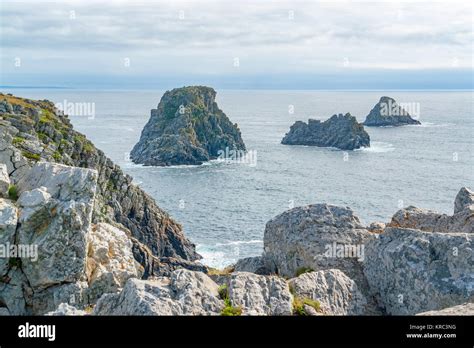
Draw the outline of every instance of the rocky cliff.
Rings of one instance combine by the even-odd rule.
[[[216,93],[214,89],[202,86],[190,86],[167,91],[163,96],[157,108],[152,110],[150,119],[143,129],[140,139],[131,152],[132,161],[139,164],[160,166],[179,165],[196,165],[216,158],[227,150],[246,151],[238,126],[232,123],[215,102]]]
[[[408,112],[404,108],[397,104],[395,100],[389,97],[383,96],[366,117],[366,119],[363,124],[366,126],[376,127],[391,126],[416,125],[422,124],[417,120],[413,119]]]
[[[169,272],[181,264],[191,268],[198,267],[192,263],[200,257],[195,251],[194,245],[185,238],[181,226],[170,218],[168,214],[159,208],[151,197],[132,183],[132,178],[125,173],[99,150],[82,134],[74,130],[67,116],[58,111],[51,102],[30,100],[9,95],[0,94],[0,163],[4,164],[13,189],[21,192],[23,180],[37,163],[42,161],[95,170],[97,174],[96,193],[92,209],[91,222],[96,223],[104,222],[128,231],[133,242],[133,252],[135,257],[145,268],[145,276]]]
[[[347,113],[345,114],[334,115],[326,121],[322,122],[318,120],[309,119],[307,123],[300,121],[295,122],[291,127],[290,130],[281,141],[282,144],[291,145],[306,145],[322,147],[333,147],[345,150],[352,150],[370,146],[370,138],[368,134],[364,129],[362,125],[357,122],[356,118]]]

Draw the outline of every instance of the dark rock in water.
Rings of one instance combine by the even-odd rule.
[[[306,145],[324,147],[333,147],[345,150],[351,150],[370,146],[370,139],[369,135],[361,124],[357,122],[356,118],[348,113],[344,114],[334,115],[329,119],[323,122],[317,120],[309,119],[307,123],[300,121],[295,122],[291,127],[289,131],[282,140],[281,144],[292,145]]]
[[[399,105],[397,103],[395,100],[389,97],[383,96],[370,112],[363,124],[366,126],[372,126],[376,127],[387,126],[419,125],[422,123],[412,118],[408,112]]]
[[[199,165],[208,160],[217,158],[230,150],[245,151],[245,146],[237,124],[233,124],[215,102],[216,93],[214,89],[202,86],[190,86],[167,91],[163,96],[157,108],[152,110],[150,119],[143,129],[140,139],[131,152],[132,161],[139,164],[160,166],[179,165]]]

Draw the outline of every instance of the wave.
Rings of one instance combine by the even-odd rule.
[[[382,153],[391,152],[395,150],[395,148],[392,143],[382,142],[375,142],[375,141],[371,143],[370,147],[366,147],[354,150],[355,151],[369,152],[376,153]]]
[[[442,123],[438,124],[429,122],[422,122],[421,125],[412,125],[414,126],[426,128],[443,127],[447,127],[455,125],[452,123]]]
[[[227,246],[234,245],[251,244],[258,244],[263,243],[263,240],[250,240],[248,241],[233,241],[222,243],[216,243],[215,246]]]

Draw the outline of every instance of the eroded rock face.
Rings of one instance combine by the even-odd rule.
[[[385,308],[388,314],[401,315],[411,315],[425,311],[436,310],[460,304],[474,300],[474,259],[472,239],[472,234],[464,233],[452,233],[424,232],[417,230],[387,227],[384,232],[366,245],[366,256],[364,262],[364,271],[372,291],[378,296],[379,304]]]
[[[407,208],[399,210],[393,217],[388,226],[395,227],[417,229],[424,231],[437,232],[443,232],[447,233],[452,232],[474,233],[474,207],[473,203],[474,195],[468,188],[463,187],[457,195],[454,205],[454,215],[441,214],[436,212],[411,206]]]
[[[229,298],[234,307],[240,307],[242,310],[242,315],[292,315],[292,302],[293,298],[289,290],[287,282],[283,279],[276,276],[263,276],[245,272],[236,272],[231,275],[229,282]]]
[[[6,164],[2,163],[0,163],[0,197],[8,197],[8,190],[10,185],[10,181],[8,173]]]
[[[450,316],[448,315],[457,316],[473,316],[474,314],[474,303],[467,303],[443,309],[440,310],[430,311],[419,313],[416,315],[423,316],[446,316],[444,315]]]
[[[364,257],[364,244],[376,236],[368,232],[351,209],[325,204],[317,204],[294,208],[275,217],[266,224],[264,236],[264,258],[269,268],[275,268],[280,276],[294,277],[299,269],[306,268],[316,270],[339,269],[356,282],[361,289],[367,289],[367,283],[363,274],[361,261]]]
[[[370,139],[369,135],[364,129],[363,125],[358,123],[355,117],[348,114],[334,115],[326,121],[322,122],[318,120],[309,119],[307,123],[300,121],[295,122],[291,127],[290,130],[281,141],[282,144],[291,145],[305,145],[323,147],[333,147],[345,150],[352,150],[370,146]]]
[[[341,271],[335,269],[305,273],[296,278],[291,279],[289,282],[293,295],[302,298],[308,298],[319,302],[322,313],[326,315],[360,315],[371,314],[367,309],[368,304],[366,298],[360,291],[356,283]]]
[[[157,108],[152,110],[150,119],[143,129],[139,142],[135,145],[130,154],[133,162],[146,165],[164,166],[175,165],[196,165],[217,157],[228,149],[245,151],[245,147],[239,130],[236,124],[232,124],[225,114],[220,110],[215,101],[216,92],[212,88],[201,86],[192,86],[188,87],[178,88],[165,92]]]
[[[18,200],[20,211],[19,221],[21,225],[18,234],[18,244],[29,245],[37,247],[37,258],[22,258],[22,268],[32,288],[44,288],[65,282],[77,282],[83,275],[87,253],[86,246],[86,240],[91,220],[97,181],[97,172],[90,169],[64,166],[63,165],[44,162],[37,164],[18,184],[21,194]]]
[[[0,198],[0,278],[8,273],[9,267],[9,247],[15,244],[15,237],[17,225],[17,219],[18,211],[15,205],[11,201],[4,199]]]
[[[66,303],[61,303],[56,310],[49,312],[44,315],[49,316],[80,316],[87,315],[86,311],[80,310]]]
[[[389,97],[383,96],[370,112],[367,116],[363,124],[367,126],[379,127],[388,126],[418,125],[421,124],[418,120],[413,119],[408,112],[399,105],[397,103],[394,99]]]
[[[224,305],[223,301],[219,298],[218,287],[208,276],[203,273],[181,269],[173,272],[170,278],[164,277],[152,280],[147,280],[129,279],[124,288],[120,294],[107,294],[100,298],[94,310],[93,314],[98,315],[219,315]]]
[[[128,279],[133,278],[140,278],[143,274],[143,267],[133,258],[132,242],[124,231],[105,223],[101,223],[93,225],[88,236],[88,247],[86,265],[86,274],[89,284],[88,295],[90,301],[98,298],[107,292],[117,292],[123,287]]]

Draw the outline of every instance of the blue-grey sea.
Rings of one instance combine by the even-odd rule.
[[[204,263],[216,267],[228,265],[243,257],[258,255],[262,252],[265,223],[274,216],[292,207],[322,202],[351,207],[365,224],[377,221],[387,222],[400,207],[413,205],[452,214],[454,197],[461,186],[474,187],[474,124],[473,91],[307,91],[217,90],[217,103],[233,122],[238,123],[247,147],[256,157],[256,161],[244,160],[239,163],[210,162],[200,166],[168,167],[145,167],[131,163],[127,155],[138,140],[152,108],[156,107],[164,91],[108,91],[45,89],[13,89],[2,91],[25,97],[51,100],[56,103],[72,102],[83,103],[94,103],[94,118],[83,115],[70,116],[74,127],[83,133],[119,165],[174,218],[182,224],[187,237],[195,243]],[[329,148],[281,145],[280,141],[295,120],[325,119],[336,113],[350,112],[361,122],[383,94],[392,97],[398,101],[419,107],[420,126],[366,128],[371,138],[371,148],[347,152]]]

